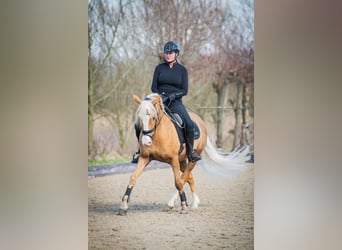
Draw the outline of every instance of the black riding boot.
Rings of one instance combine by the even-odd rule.
[[[191,129],[193,130],[188,130],[186,133],[186,149],[188,158],[190,162],[195,162],[202,159],[200,155],[196,155],[194,151],[193,152],[194,138],[194,133],[195,129]]]
[[[133,159],[132,159],[131,163],[137,163],[139,158],[140,152],[140,147],[137,152],[133,155]],[[136,122],[135,126],[135,130],[137,139],[139,142],[139,138],[141,130],[138,124]]]

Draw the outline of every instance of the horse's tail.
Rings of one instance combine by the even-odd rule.
[[[248,168],[249,164],[247,162],[250,158],[251,154],[250,149],[248,145],[241,147],[237,147],[234,151],[227,153],[219,152],[219,150],[214,147],[211,143],[208,136],[206,146],[201,154],[202,160],[200,164],[206,171],[217,176],[225,178],[233,177],[240,173]]]

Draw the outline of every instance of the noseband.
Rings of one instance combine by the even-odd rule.
[[[155,127],[149,130],[142,130],[142,134],[148,136],[152,139],[154,139],[151,137],[153,136],[149,134],[152,134],[154,131],[155,133],[156,127],[155,125]]]

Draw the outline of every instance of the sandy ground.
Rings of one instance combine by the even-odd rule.
[[[198,165],[193,171],[199,197],[201,202],[197,210],[190,209],[188,214],[180,214],[180,202],[178,198],[174,209],[169,212],[164,212],[165,205],[175,191],[173,175],[171,168],[144,171],[138,180],[132,192],[129,210],[127,216],[117,216],[121,198],[125,191],[129,179],[130,173],[120,174],[94,178],[88,180],[88,249],[95,249],[235,249],[254,249],[254,192],[253,188],[254,178],[254,171],[252,166],[240,175],[231,179],[223,179],[209,174]],[[185,190],[190,207],[192,203],[192,195],[187,184]]]

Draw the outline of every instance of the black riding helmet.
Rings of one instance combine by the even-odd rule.
[[[180,47],[176,42],[172,41],[168,41],[164,46],[164,53],[172,52],[176,52],[177,56],[179,54],[180,48]]]

